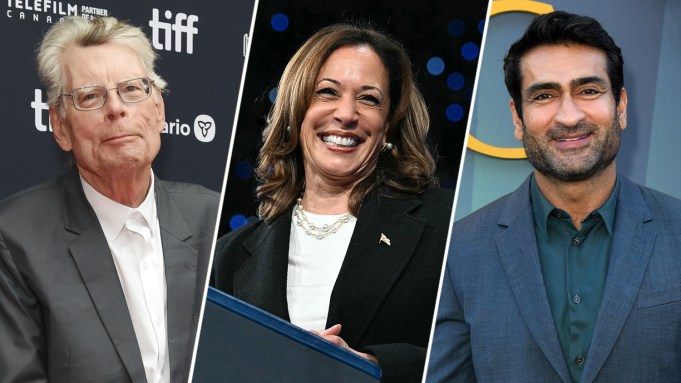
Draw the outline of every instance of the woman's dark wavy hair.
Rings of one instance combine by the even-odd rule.
[[[550,45],[584,45],[603,51],[606,57],[606,69],[611,85],[611,89],[617,105],[619,103],[620,93],[623,87],[623,58],[620,49],[598,21],[590,17],[577,15],[561,11],[555,11],[535,18],[520,39],[513,43],[504,59],[504,71],[506,87],[514,102],[517,114],[522,120],[522,97],[521,93],[522,75],[520,67],[523,56],[536,47]]]
[[[380,153],[376,168],[368,177],[357,183],[350,195],[349,211],[356,216],[364,198],[379,185],[384,184],[397,192],[408,193],[420,193],[430,184],[436,182],[433,176],[436,162],[425,142],[430,122],[428,111],[422,96],[417,87],[408,55],[400,43],[385,34],[370,28],[344,24],[337,24],[322,29],[314,34],[301,46],[288,63],[279,82],[277,98],[267,118],[267,125],[263,132],[263,145],[260,151],[256,173],[259,183],[256,192],[259,201],[258,216],[269,223],[287,210],[303,192],[305,179],[302,154],[299,144],[301,123],[314,95],[315,83],[319,72],[328,57],[337,49],[347,46],[366,46],[371,48],[380,58],[389,75],[389,124],[385,141],[393,143],[394,149]]]

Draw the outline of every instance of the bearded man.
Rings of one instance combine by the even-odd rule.
[[[516,138],[522,141],[528,158],[535,170],[519,188],[455,224],[441,294],[429,366],[427,382],[489,381],[550,382],[662,382],[681,381],[681,201],[627,180],[616,172],[616,156],[620,147],[620,133],[627,125],[627,93],[623,86],[623,61],[620,49],[595,19],[556,11],[536,18],[520,39],[511,46],[504,62],[505,81],[512,99],[510,103]]]

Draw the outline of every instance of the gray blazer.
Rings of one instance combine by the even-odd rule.
[[[484,382],[571,382],[567,361],[563,354],[547,298],[539,261],[530,202],[529,179],[519,189],[454,224],[428,371],[428,382],[479,381]],[[634,184],[621,176],[609,267],[601,305],[588,354],[583,366],[582,382],[681,382],[681,201],[648,188]]]
[[[0,382],[50,381],[55,382],[146,382],[143,363],[123,293],[109,247],[94,212],[84,196],[77,171],[73,170],[60,178],[23,191],[0,203]],[[155,189],[164,256],[167,290],[167,313],[171,382],[187,381],[195,334],[201,303],[218,204],[217,193],[196,185],[165,182],[155,179]]]

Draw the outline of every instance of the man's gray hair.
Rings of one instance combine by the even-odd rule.
[[[128,47],[137,53],[146,71],[146,76],[153,81],[155,86],[162,91],[168,83],[155,73],[154,64],[158,56],[152,47],[147,37],[141,29],[112,17],[103,17],[89,20],[76,16],[69,16],[51,27],[45,35],[37,51],[38,70],[41,81],[47,89],[47,102],[50,107],[54,107],[58,105],[60,94],[64,92],[64,66],[63,57],[67,49],[72,46],[85,47],[109,43]]]

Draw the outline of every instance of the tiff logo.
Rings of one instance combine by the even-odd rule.
[[[48,131],[52,132],[52,128],[49,121],[49,116],[47,126],[43,121],[43,112],[48,110],[48,104],[42,100],[42,89],[34,89],[34,100],[30,104],[34,111],[34,116],[35,128],[39,131],[44,132]]]
[[[175,52],[182,52],[182,45],[183,35],[186,35],[186,53],[193,54],[193,36],[198,34],[198,29],[193,24],[198,21],[198,15],[188,15],[184,13],[176,13],[174,20],[174,24],[167,22],[163,22],[159,20],[159,10],[153,7],[152,12],[152,20],[149,21],[149,25],[152,29],[152,42],[155,49],[162,50],[171,51],[173,47],[172,41],[173,37],[171,30],[174,31],[174,48]],[[171,11],[167,10],[164,12],[165,20],[171,20],[173,15]],[[163,34],[163,41],[161,41],[161,34]]]

